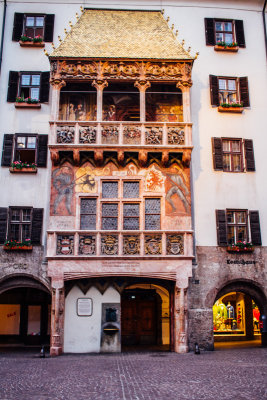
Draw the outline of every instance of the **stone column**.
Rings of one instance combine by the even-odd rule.
[[[52,279],[52,299],[51,322],[51,329],[50,352],[51,356],[56,356],[60,355],[63,351],[63,343],[64,321],[64,307],[65,303],[64,288],[64,280],[56,280]]]
[[[103,92],[104,88],[108,86],[108,82],[105,80],[94,80],[91,85],[97,89],[97,121],[102,121],[103,115]]]
[[[136,81],[134,85],[136,87],[139,89],[140,97],[140,120],[141,122],[145,122],[146,118],[146,108],[145,95],[146,89],[150,87],[151,85],[149,81]]]
[[[66,86],[66,82],[63,80],[55,79],[50,81],[52,87],[52,91],[51,110],[51,120],[58,120],[59,112],[60,95],[60,91],[62,87]]]
[[[183,86],[182,92],[183,106],[183,121],[186,122],[191,122],[191,118],[190,99],[190,86]]]
[[[182,287],[177,286],[177,282],[176,281],[174,300],[175,304],[174,311],[174,328],[175,332],[174,339],[175,337],[175,342],[174,349],[175,347],[175,352],[180,353],[185,353],[188,351],[187,324],[187,298],[186,289]]]

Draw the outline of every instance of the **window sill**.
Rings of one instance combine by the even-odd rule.
[[[21,169],[10,167],[9,170],[11,173],[35,173],[33,174],[37,173],[37,168],[23,168]]]
[[[242,113],[244,109],[243,107],[225,107],[219,106],[218,108],[218,112],[238,113]]]
[[[237,247],[228,246],[227,248],[227,252],[232,253],[250,253],[254,252],[254,247],[250,248],[244,248],[242,249],[236,246]]]
[[[24,102],[20,103],[16,102],[18,103],[15,103],[15,108],[32,108],[39,109],[41,108],[41,104],[40,103],[32,104]]]
[[[239,48],[238,46],[232,47],[225,46],[227,47],[215,45],[214,48],[215,51],[230,52],[238,52]]]
[[[11,247],[4,245],[3,248],[4,250],[9,251],[31,251],[33,248],[32,244],[31,246],[15,246]]]
[[[45,44],[44,42],[40,42],[34,43],[30,41],[27,42],[19,41],[20,46],[23,47],[29,47],[42,48],[46,45]]]

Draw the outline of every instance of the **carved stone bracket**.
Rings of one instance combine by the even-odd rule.
[[[73,157],[74,163],[75,165],[79,165],[80,163],[80,153],[79,149],[74,149],[73,152]]]
[[[107,80],[99,80],[101,79],[97,80],[99,79],[95,80],[92,82],[92,86],[96,88],[98,90],[99,90],[103,91],[106,86],[107,88],[108,84]]]
[[[147,163],[148,155],[147,151],[141,150],[140,150],[138,155],[138,159],[140,164],[140,166],[145,167]]]
[[[191,166],[190,165],[191,157],[191,150],[185,150],[183,151],[182,160],[183,164],[187,167]]]
[[[147,88],[151,87],[151,83],[149,81],[139,80],[141,81],[136,81],[134,84],[134,86],[138,88],[140,92],[144,92],[148,89]]]
[[[59,152],[57,150],[51,149],[50,150],[50,154],[52,163],[55,165],[57,165],[59,162]]]
[[[124,161],[124,151],[119,150],[117,154],[117,156],[118,162],[122,165]]]
[[[50,83],[53,87],[53,88],[57,90],[61,90],[62,88],[66,86],[66,84],[65,80],[63,80],[59,75],[59,78],[58,78],[55,76],[54,78],[50,79]]]
[[[102,165],[103,163],[103,150],[95,150],[94,153],[94,159],[96,164],[98,165]]]
[[[169,152],[167,151],[163,151],[162,154],[162,162],[163,166],[167,167],[166,166],[168,165],[169,159]]]

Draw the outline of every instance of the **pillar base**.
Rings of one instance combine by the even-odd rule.
[[[63,351],[62,347],[50,347],[50,354],[52,357],[61,355],[63,352]]]
[[[189,349],[188,350],[188,346],[183,344],[180,344],[176,347],[175,352],[178,353],[182,354],[183,353],[187,353]]]

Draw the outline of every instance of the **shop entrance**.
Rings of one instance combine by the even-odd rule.
[[[123,349],[135,348],[137,347],[141,349],[170,350],[170,341],[169,300],[168,291],[155,285],[143,284],[136,284],[124,290],[121,297],[121,338]]]

